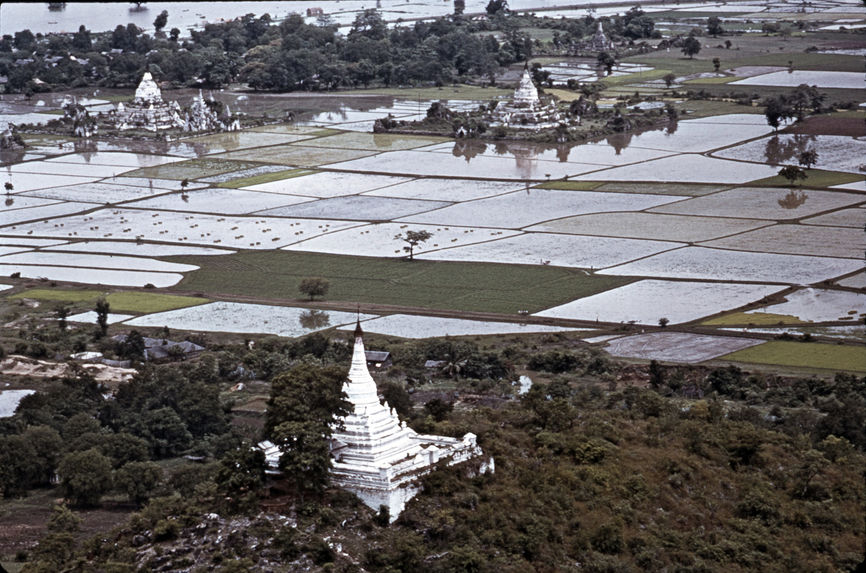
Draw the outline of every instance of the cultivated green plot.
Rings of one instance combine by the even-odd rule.
[[[226,158],[207,157],[170,164],[139,169],[125,174],[130,177],[138,177],[179,180],[190,179],[196,179],[229,172],[255,168],[260,166],[260,163],[237,161],[231,161]],[[255,153],[251,153],[250,159],[254,159]]]
[[[604,183],[600,181],[551,181],[536,186],[536,188],[545,189],[574,190],[582,191],[583,190],[594,190]]]
[[[716,317],[705,321],[701,325],[713,326],[749,325],[764,326],[772,326],[784,324],[803,324],[802,320],[795,316],[760,312],[750,313],[740,312],[736,312]]]
[[[816,188],[825,188],[848,183],[851,183],[863,180],[863,176],[851,173],[828,171],[817,169],[811,169],[807,171],[807,178],[803,182],[806,186]],[[753,185],[776,187],[793,187],[790,181],[780,175],[757,180],[749,183]]]
[[[304,142],[304,145],[314,147],[323,147],[345,149],[354,149],[378,151],[407,150],[452,140],[440,137],[419,137],[395,134],[384,134],[353,132],[345,132],[339,134]]]
[[[159,312],[192,306],[209,302],[209,300],[201,297],[192,297],[142,292],[114,292],[107,295],[101,291],[89,290],[30,289],[11,296],[10,298],[19,299],[26,298],[39,300],[72,303],[94,303],[104,295],[112,311],[140,313],[148,313]]]
[[[265,148],[242,150],[221,155],[219,158],[244,161],[258,161],[300,167],[311,167],[361,158],[372,155],[376,152],[370,151],[342,149],[320,148],[297,145],[286,145]]]
[[[283,171],[268,173],[250,177],[243,177],[238,179],[234,179],[230,181],[222,182],[217,185],[219,187],[235,189],[245,187],[278,181],[311,174],[316,172],[311,170],[299,169],[288,169]]]
[[[188,291],[229,293],[288,300],[299,298],[297,287],[303,278],[311,276],[325,277],[330,280],[329,300],[411,306],[427,308],[512,313],[522,310],[536,311],[623,285],[634,280],[629,277],[606,277],[587,275],[584,271],[544,266],[463,263],[357,257],[291,252],[245,252],[223,257],[183,257],[176,259],[199,264],[200,269],[189,274],[177,288]]]
[[[604,183],[597,187],[597,191],[610,192],[653,194],[680,196],[701,196],[710,194],[727,189],[729,186],[708,185],[696,184],[662,183],[622,183],[614,182],[612,183]],[[569,182],[572,183],[582,183],[580,182]]]
[[[270,125],[254,127],[244,131],[251,132],[295,135],[317,136],[328,135],[332,133],[337,133],[336,131],[313,126],[299,126],[292,124],[278,124],[274,125]]]
[[[739,362],[785,366],[827,369],[837,371],[849,371],[861,373],[866,372],[866,354],[862,346],[849,346],[789,341],[770,341],[761,345],[734,352],[720,359]]]

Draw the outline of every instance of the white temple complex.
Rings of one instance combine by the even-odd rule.
[[[333,432],[332,441],[332,483],[354,493],[367,505],[377,511],[383,505],[389,508],[391,521],[396,519],[408,501],[418,493],[417,478],[431,471],[439,461],[453,465],[484,455],[473,434],[467,433],[462,439],[440,436],[420,435],[400,421],[396,413],[387,403],[380,404],[376,385],[368,370],[365,355],[362,330],[359,323],[356,327],[352,363],[343,389],[354,409],[343,421],[345,429]],[[492,457],[479,471],[493,471]]]
[[[611,41],[606,36],[603,31],[602,22],[598,20],[597,30],[590,40],[588,48],[591,50],[600,52],[612,49],[613,45]]]
[[[183,128],[186,122],[181,116],[181,108],[176,101],[168,103],[163,100],[160,89],[152,77],[151,72],[145,72],[141,81],[135,92],[135,96],[132,102],[126,106],[122,103],[118,104],[116,111],[116,123],[118,128],[122,130],[140,128],[153,132],[173,128]]]
[[[560,121],[560,115],[554,103],[545,103],[541,101],[537,89],[533,83],[529,70],[525,68],[519,84],[510,102],[502,102],[494,109],[491,119],[491,125],[500,125],[513,128],[538,130],[556,127]]]

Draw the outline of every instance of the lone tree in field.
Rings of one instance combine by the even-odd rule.
[[[672,73],[669,73],[662,77],[662,78],[667,88],[670,88],[676,79],[676,75]]]
[[[707,23],[707,32],[714,37],[724,34],[724,30],[721,23],[720,17],[713,16],[708,18]]]
[[[699,40],[693,36],[689,36],[684,42],[681,51],[687,56],[691,59],[700,52],[701,48],[701,44]]]
[[[807,170],[811,169],[813,165],[817,163],[818,157],[817,151],[813,150],[808,150],[801,153],[798,159],[799,165],[803,166]]]
[[[330,284],[328,280],[322,277],[307,277],[302,280],[297,289],[303,294],[309,296],[311,302],[317,296],[325,296],[329,289]]]
[[[6,191],[7,195],[8,194],[13,190],[14,190],[14,186],[10,181],[9,183],[8,181],[4,183],[4,187]]]
[[[403,241],[408,244],[402,249],[409,254],[409,260],[413,260],[414,248],[430,239],[433,235],[427,231],[412,231],[410,230],[397,235],[394,238]]]
[[[778,174],[783,177],[789,180],[791,184],[795,184],[799,181],[801,181],[807,178],[807,175],[804,169],[796,166],[785,166],[780,170]]]
[[[99,338],[103,337],[107,334],[108,326],[108,317],[110,310],[110,305],[104,298],[100,298],[97,302],[95,307],[95,311],[97,315],[98,336]]]

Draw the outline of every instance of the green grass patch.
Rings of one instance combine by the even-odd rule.
[[[536,186],[536,188],[545,189],[572,190],[593,190],[605,183],[602,181],[550,181]]]
[[[610,76],[602,78],[602,82],[606,85],[611,87],[626,84],[639,83],[662,78],[672,71],[668,69],[654,69],[635,73],[631,73],[621,76]]]
[[[188,307],[209,302],[206,298],[171,295],[156,293],[129,291],[114,292],[106,295],[102,292],[94,290],[30,289],[8,297],[12,299],[20,299],[25,298],[74,304],[81,303],[95,303],[100,297],[105,296],[112,312],[152,313]]]
[[[287,300],[302,299],[297,289],[302,278],[313,276],[325,277],[331,282],[326,300],[401,305],[426,308],[513,313],[524,309],[533,312],[629,283],[635,279],[611,276],[589,275],[583,270],[544,266],[454,262],[361,257],[281,251],[249,251],[220,257],[184,256],[172,259],[199,265],[201,269],[189,273],[176,289],[207,293],[227,293]]]
[[[701,323],[702,325],[711,326],[745,325],[768,326],[774,326],[782,324],[803,324],[802,320],[795,316],[769,313],[751,313],[737,312],[710,319]]]
[[[734,352],[720,359],[749,363],[824,369],[839,371],[848,371],[862,373],[866,372],[866,352],[863,347],[816,343],[808,343],[792,341],[770,341],[763,344]]]
[[[260,167],[262,163],[246,161],[234,161],[223,158],[208,157],[139,169],[123,174],[127,177],[138,177],[175,180],[195,179],[217,175],[229,172]]]
[[[171,310],[193,306],[209,302],[206,298],[131,291],[110,293],[106,298],[112,311],[131,312],[144,314]]]
[[[856,182],[862,180],[864,176],[855,174],[842,172],[819,170],[821,169],[812,169],[807,171],[807,177],[801,184],[806,187],[825,188],[837,185]],[[753,185],[775,187],[794,187],[789,180],[779,175],[761,179],[748,183],[748,185]]]
[[[229,188],[234,189],[267,183],[275,181],[283,180],[315,173],[315,171],[302,169],[291,169],[291,170],[268,173],[256,176],[238,179],[217,184],[218,187]]]
[[[723,76],[725,77],[698,78],[684,81],[683,84],[689,84],[687,85],[698,84],[725,84],[739,79],[741,79],[735,76]]]
[[[97,291],[87,290],[74,290],[42,289],[39,288],[35,289],[31,289],[11,295],[9,299],[22,299],[26,298],[47,301],[55,301],[60,302],[75,303],[96,301],[103,294]]]
[[[676,105],[681,114],[680,119],[694,119],[702,117],[725,114],[763,114],[764,108],[750,105],[742,105],[734,102],[724,101],[700,100],[688,100]]]

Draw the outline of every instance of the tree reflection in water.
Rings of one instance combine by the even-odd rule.
[[[302,328],[309,330],[314,330],[324,328],[330,326],[330,318],[328,313],[320,310],[312,309],[301,314],[299,318],[299,322]]]
[[[796,135],[780,138],[777,134],[767,140],[764,153],[765,157],[767,163],[776,164],[784,163],[799,158],[800,154],[809,149],[809,144],[816,140],[816,136],[811,134],[794,134]]]
[[[795,209],[803,205],[809,197],[803,190],[790,190],[785,196],[784,198],[778,200],[778,204],[785,209]]]

